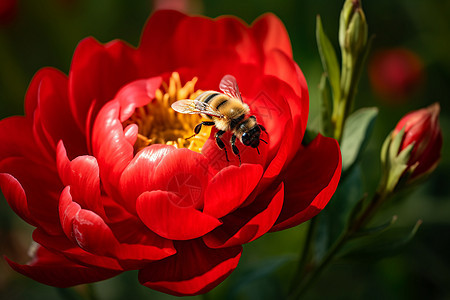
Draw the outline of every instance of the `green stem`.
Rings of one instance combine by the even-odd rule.
[[[340,249],[345,243],[348,240],[349,236],[347,232],[344,232],[338,239],[335,243],[330,249],[327,254],[323,259],[321,263],[317,266],[309,277],[299,285],[297,289],[289,295],[288,299],[291,300],[300,299],[311,285],[315,282],[322,272],[331,261],[334,257],[334,256]]]
[[[363,213],[359,216],[347,230],[351,235],[352,235],[357,232],[367,224],[372,218],[375,213],[378,209],[381,204],[387,199],[388,195],[388,194],[383,193],[378,190],[375,194],[372,200],[369,205],[365,208]]]
[[[333,111],[335,123],[334,138],[340,142],[343,132],[345,121],[352,110],[354,98],[358,81],[357,75],[358,73],[356,69],[358,64],[355,58],[351,57],[347,52],[343,52],[342,56],[341,79],[341,96],[339,100],[336,109]]]
[[[307,264],[312,256],[313,244],[312,240],[316,230],[318,222],[317,221],[317,217],[313,217],[310,221],[308,230],[306,238],[304,242],[304,246],[297,267],[297,269],[291,283],[290,291],[296,290],[295,289],[301,280],[307,272]]]
[[[373,35],[367,43],[363,52],[356,57],[350,55],[342,50],[341,83],[340,88],[341,90],[339,99],[333,102],[334,104],[332,116],[332,123],[334,127],[334,138],[339,142],[341,141],[346,119],[349,116],[353,109],[355,96],[357,91],[357,87],[362,73],[363,68],[373,41]]]

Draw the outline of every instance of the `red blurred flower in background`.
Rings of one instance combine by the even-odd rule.
[[[423,174],[429,173],[435,169],[441,157],[442,139],[442,134],[439,122],[440,105],[437,102],[429,107],[414,111],[407,114],[399,121],[392,134],[393,139],[403,128],[405,132],[398,152],[400,152],[412,144],[414,145],[411,152],[408,163],[409,168],[412,168],[411,180]]]
[[[0,3],[0,25],[4,26],[9,24],[13,22],[17,15],[18,7],[18,1],[16,0],[1,0]]]
[[[319,136],[306,147],[301,144],[307,121],[309,102],[305,78],[293,60],[289,38],[280,20],[268,13],[249,27],[236,18],[224,17],[213,20],[202,17],[190,17],[174,11],[158,11],[149,19],[137,50],[118,40],[102,45],[92,38],[85,39],[77,46],[68,77],[53,68],[44,68],[35,75],[25,97],[25,117],[11,117],[0,122],[0,186],[11,208],[27,222],[36,227],[32,238],[40,245],[30,263],[23,265],[7,260],[15,270],[45,284],[62,287],[102,280],[128,270],[139,270],[139,280],[143,285],[175,295],[188,295],[204,293],[223,281],[237,265],[244,245],[266,233],[292,227],[310,219],[323,209],[336,189],[341,171],[340,150],[335,140]],[[241,151],[242,166],[231,154],[229,163],[214,141],[215,129],[205,128],[196,138],[185,140],[200,121],[200,116],[176,114],[169,106],[176,100],[195,97],[204,90],[217,90],[220,80],[226,74],[235,75],[244,100],[268,133],[267,144],[260,145],[260,156],[252,148],[236,143]],[[227,141],[228,153],[232,153]]]
[[[167,9],[176,10],[182,12],[187,12],[192,5],[192,1],[188,0],[154,0],[153,2],[153,6],[154,10],[163,10]]]
[[[424,67],[421,58],[416,54],[410,50],[403,48],[395,48],[393,49],[379,50],[374,54],[370,60],[368,70],[371,84],[375,92],[382,97],[388,100],[394,100],[400,102],[404,101],[416,93],[424,81]]]

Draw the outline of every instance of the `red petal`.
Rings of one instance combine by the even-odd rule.
[[[97,255],[111,257],[126,261],[125,262],[126,267],[130,261],[138,261],[142,264],[150,261],[162,259],[175,253],[170,241],[158,240],[155,239],[155,243],[151,245],[147,245],[119,243],[111,230],[105,222],[97,215],[94,212],[82,209],[75,203],[71,202],[70,189],[66,188],[61,197],[60,213],[61,221],[65,230],[70,229],[68,237],[72,239],[84,250]]]
[[[135,50],[121,41],[115,41],[102,45],[92,38],[87,38],[79,43],[74,54],[69,75],[69,92],[72,110],[78,125],[84,133],[86,125],[91,122],[87,118],[92,102],[96,100],[96,105],[93,109],[92,116],[94,119],[102,106],[107,102],[113,99],[115,95],[122,86],[138,77],[137,66],[135,60]]]
[[[80,205],[74,202],[72,202],[72,198],[70,194],[70,186],[67,186],[61,194],[59,205],[59,216],[62,227],[65,235],[75,243],[76,243],[76,239],[72,232],[72,222],[76,215],[81,209]]]
[[[62,233],[58,216],[58,200],[59,194],[63,187],[59,179],[55,170],[46,165],[41,165],[24,158],[16,157],[5,159],[0,162],[0,173],[7,173],[13,176],[20,184],[25,193],[28,209],[34,221],[36,226],[41,227],[48,233],[57,235]]]
[[[82,207],[90,210],[104,217],[105,213],[102,204],[100,194],[100,186],[99,169],[95,158],[91,156],[80,156],[71,161],[71,165],[72,177],[70,183],[72,196],[76,202],[82,205]]]
[[[137,154],[122,173],[120,180],[120,187],[123,199],[125,199],[124,205],[129,212],[136,212],[136,199],[144,192],[156,189],[153,179],[156,167],[160,164],[162,159],[170,153],[176,150],[175,148],[171,146],[156,144],[145,148]]]
[[[260,46],[267,52],[271,51],[273,49],[279,49],[285,53],[291,58],[293,57],[292,52],[289,36],[283,24],[278,17],[277,18],[274,14],[268,13],[256,20],[252,26],[252,31],[254,36],[258,41]]]
[[[253,165],[245,164],[240,167],[232,166],[225,168],[213,177],[208,186],[205,193],[207,196],[206,198],[203,212],[216,218],[220,218],[230,213],[239,207],[247,198],[257,185],[262,175],[263,171],[261,165]]]
[[[171,257],[162,261],[154,262],[149,264],[139,272],[139,281],[144,285],[153,289],[163,292],[178,296],[191,295],[195,295],[205,293],[212,289],[224,280],[236,267],[239,261],[242,250],[242,246],[220,249],[211,249],[205,246],[201,240],[197,240],[192,242],[177,243],[177,255]]]
[[[258,49],[248,32],[248,28],[241,20],[231,17],[225,17],[214,20],[203,17],[191,17],[182,19],[173,37],[173,46],[176,51],[174,54],[175,61],[180,65],[185,65],[194,66],[199,62],[206,59],[213,59],[216,55],[221,56],[228,52],[236,54],[237,60],[243,63],[259,63],[260,59]]]
[[[413,173],[411,178],[418,176],[430,170],[437,165],[441,157],[441,153],[443,141],[442,133],[440,129],[438,132],[434,132],[432,137],[430,143],[429,147],[422,153],[419,159],[419,164]]]
[[[121,273],[120,271],[93,267],[87,267],[71,262],[64,257],[50,252],[43,247],[39,247],[35,261],[28,265],[21,265],[11,261],[7,258],[5,258],[10,266],[16,271],[41,283],[52,286],[63,288],[85,283],[96,282],[113,277]]]
[[[119,202],[121,198],[117,190],[119,185],[119,180],[123,171],[133,158],[134,154],[133,146],[124,135],[123,124],[118,120],[119,116],[120,106],[118,101],[111,101],[104,106],[98,116],[94,125],[92,138],[93,142],[92,146],[94,155],[97,159],[100,170],[100,175],[103,186],[108,194]]]
[[[267,232],[273,225],[277,219],[282,208],[284,195],[284,188],[282,183],[274,192],[264,194],[254,200],[251,205],[242,208],[236,211],[232,214],[223,218],[223,225],[203,238],[207,246],[213,248],[224,248],[243,244],[254,240],[260,237]]]
[[[215,49],[201,60],[195,63],[195,68],[186,68],[186,67],[177,69],[183,82],[190,80],[195,76],[199,79],[196,85],[197,89],[208,90],[218,90],[220,82],[224,75],[231,74],[235,76],[238,83],[242,96],[245,97],[248,89],[243,87],[246,81],[252,88],[255,83],[255,79],[260,77],[263,71],[261,64],[245,64],[240,62],[239,54],[234,49]],[[211,72],[211,70],[215,70],[218,72]]]
[[[70,109],[67,93],[67,81],[66,76],[56,69],[50,68],[46,68],[41,70],[36,74],[31,83],[27,92],[25,107],[27,118],[33,121],[32,129],[37,145],[51,161],[54,155],[55,146],[59,139],[67,139],[71,156],[80,153],[86,153],[86,145],[84,137],[76,125]]]
[[[43,123],[41,117],[41,110],[39,106],[34,112],[33,117],[33,122],[32,129],[35,141],[38,149],[41,150],[42,156],[46,158],[50,161],[54,161],[55,151],[55,146],[49,133],[43,126]]]
[[[136,207],[138,215],[147,227],[162,237],[173,240],[185,240],[194,239],[202,236],[209,232],[221,224],[221,222],[215,218],[201,212],[192,207],[182,207],[176,204],[183,200],[173,193],[162,191],[144,192],[137,200]]]
[[[127,120],[134,113],[136,108],[144,106],[151,102],[151,100],[155,98],[155,91],[161,87],[162,77],[152,77],[154,78],[133,81],[133,82],[127,85],[120,90],[115,98],[115,99],[119,101],[121,109],[120,112],[120,121],[123,122]]]
[[[60,141],[57,146],[56,153],[56,164],[59,176],[64,186],[66,186],[70,184],[71,176],[70,164],[70,160],[68,159],[66,149],[65,149],[63,141]]]
[[[137,251],[142,250],[142,254],[133,254],[137,257],[145,257],[145,253],[148,252],[147,247],[155,247],[165,249],[167,253],[174,254],[175,252],[172,241],[163,238],[148,229],[137,216],[132,215],[125,211],[124,208],[119,205],[111,199],[104,197],[103,200],[108,217],[108,224],[118,241],[123,245],[133,245]],[[131,259],[126,266],[135,269],[142,267],[142,262],[136,261],[133,268],[133,262]],[[129,229],[133,227],[133,231]]]
[[[33,126],[31,120],[21,116],[13,116],[0,121],[0,160],[10,157],[15,157],[22,156],[41,163],[45,163],[44,159],[47,159],[43,155],[35,142],[32,127]]]
[[[0,187],[3,194],[9,205],[14,211],[18,215],[29,224],[36,226],[30,213],[25,193],[20,183],[10,174],[0,173]]]
[[[25,109],[26,117],[32,125],[24,123],[15,130],[20,131],[20,135],[16,135],[24,141],[29,143],[35,139],[37,144],[31,147],[26,147],[26,149],[34,149],[34,153],[39,154],[38,148],[46,158],[53,160],[54,146],[58,140],[62,138],[67,140],[67,143],[70,147],[70,154],[75,156],[75,153],[86,153],[85,141],[83,135],[76,127],[69,105],[67,93],[67,80],[64,74],[57,70],[52,68],[45,68],[38,71],[32,80],[27,91],[25,103]],[[31,132],[35,138],[28,138],[24,135]],[[9,147],[12,149],[18,149],[21,147]],[[5,131],[13,137],[10,131]]]
[[[66,257],[70,260],[78,264],[85,266],[90,266],[116,270],[122,271],[125,269],[118,263],[117,259],[112,258],[103,256],[98,256],[88,252],[82,249],[75,243],[74,243],[65,236],[64,235],[58,236],[49,235],[38,228],[33,231],[33,240],[47,249],[51,250],[49,251],[60,253]]]
[[[163,238],[151,231],[143,224],[141,220],[137,218],[129,218],[120,222],[108,224],[114,234],[120,242],[125,251],[129,251],[128,257],[130,258],[126,267],[133,267],[133,260],[136,260],[134,269],[141,268],[143,263],[149,260],[155,260],[150,257],[151,251],[162,249],[165,251],[166,256],[175,254],[176,250],[174,249],[173,242]],[[133,227],[133,231],[129,229]]]
[[[288,170],[284,176],[284,182],[286,187],[285,202],[279,218],[271,231],[281,230],[295,226],[310,219],[323,209],[331,198],[335,191],[339,181],[341,173],[341,157],[339,147],[336,140],[318,135],[316,139],[298,153],[290,165]]]
[[[265,172],[263,176],[264,177],[263,184],[258,188],[264,188],[268,186],[273,180],[277,178],[284,167],[286,167],[286,163],[290,160],[287,159],[292,155],[293,149],[292,145],[293,141],[292,141],[294,133],[292,121],[288,120],[290,121],[286,122],[284,127],[280,126],[278,131],[273,132],[274,137],[279,136],[281,139],[284,133],[285,135],[285,140],[280,142],[279,148],[275,150],[277,150],[274,157],[266,168]],[[291,138],[291,140],[286,140]]]
[[[293,131],[301,135],[305,132],[308,118],[309,108],[309,97],[306,80],[297,64],[283,52],[277,49],[270,52],[266,59],[264,69],[264,73],[268,75],[273,75],[286,83],[291,88],[283,88],[286,99],[289,105],[295,127]],[[292,88],[297,96],[297,97],[290,96],[289,89]],[[300,137],[295,139],[298,141],[298,147],[302,139]]]
[[[167,190],[176,194],[184,201],[180,205],[182,206],[192,206],[198,209],[203,209],[203,203],[204,195],[210,174],[207,171],[209,166],[206,158],[202,154],[183,148],[171,152],[165,156],[157,166],[153,174],[152,182],[154,185],[154,190]]]
[[[103,206],[101,197],[99,171],[96,159],[91,156],[79,156],[70,162],[65,154],[64,146],[61,142],[58,146],[58,154],[57,158],[58,170],[61,178],[63,178],[65,185],[70,185],[71,189],[71,194],[74,200],[84,208],[88,209],[95,212],[103,218],[106,218],[105,212]]]
[[[46,67],[39,70],[33,77],[28,87],[25,98],[25,114],[27,118],[32,118],[34,113],[38,106],[38,102],[39,90],[42,79],[46,78],[52,74],[60,72],[59,70],[50,67]]]
[[[268,138],[269,148],[268,161],[265,166],[264,180],[263,184],[260,188],[265,189],[279,174],[289,160],[296,152],[301,140],[303,136],[303,132],[294,132],[293,116],[291,112],[290,102],[302,100],[297,96],[289,85],[275,77],[271,76],[264,76],[250,98],[254,100],[248,104],[251,106],[260,123],[265,126],[268,133],[264,138]]]
[[[68,99],[67,82],[67,77],[60,71],[53,69],[46,69],[46,74],[42,76],[39,86],[38,97],[41,122],[43,127],[51,138],[53,146],[57,144],[59,140],[63,140],[69,152],[69,156],[73,157],[87,153],[86,140],[84,135],[77,126],[71,111],[70,104]]]
[[[163,246],[165,248],[159,248],[160,245],[141,245],[137,244],[133,245],[123,244],[119,244],[113,235],[109,227],[105,224],[103,220],[92,212],[85,210],[81,210],[77,215],[73,223],[73,228],[78,244],[88,251],[93,253],[112,257],[116,257],[121,260],[137,260],[144,264],[149,261],[158,260],[165,258],[175,253],[174,249]],[[169,242],[164,244],[171,244]]]
[[[293,117],[291,114],[290,101],[301,101],[293,91],[290,86],[276,77],[272,76],[264,76],[259,80],[250,85],[250,82],[245,82],[247,88],[249,93],[247,103],[252,110],[252,113],[256,115],[258,122],[264,126],[268,132],[269,146],[271,150],[275,147],[276,150],[281,142],[290,142],[291,140],[290,136],[286,136],[284,129],[286,123],[291,121]]]
[[[198,209],[203,208],[203,197],[208,180],[208,162],[204,156],[196,152],[186,149],[176,149],[172,146],[162,145],[152,145],[139,152],[123,173],[120,180],[120,186],[123,197],[126,200],[124,204],[131,213],[135,210],[132,206],[135,206],[136,200],[142,192],[157,190],[167,190],[180,196],[183,202],[180,206],[192,206]]]
[[[131,124],[127,126],[126,127],[124,130],[124,138],[132,145],[134,145],[137,139],[138,135],[138,126],[135,124]]]
[[[218,48],[223,48],[230,47],[237,53],[241,64],[259,64],[261,60],[259,49],[255,44],[249,33],[250,30],[246,24],[239,18],[226,16],[217,18],[216,22],[217,24],[217,32],[215,38],[216,42],[222,43]]]
[[[214,20],[199,16],[195,17],[184,18],[179,24],[173,36],[173,42],[175,61],[182,65],[188,62],[192,65],[206,57],[205,54],[206,50],[221,49],[222,43],[221,38],[218,34],[217,24]],[[210,42],[214,40],[214,45]]]
[[[179,25],[180,21],[188,16],[176,11],[156,11],[149,19],[144,29],[140,45],[138,49],[138,55],[140,56],[142,73],[142,77],[156,76],[174,69],[173,52],[173,46],[170,41],[173,36],[176,29]]]

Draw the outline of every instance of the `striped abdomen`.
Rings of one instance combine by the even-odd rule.
[[[214,109],[218,111],[225,116],[226,121],[228,129],[230,130],[234,129],[237,125],[243,121],[246,115],[250,111],[247,105],[238,100],[221,93],[214,91],[206,91],[198,96],[196,99],[201,102],[210,105]],[[205,116],[211,119],[218,119],[213,116]],[[218,127],[224,127],[223,125]]]

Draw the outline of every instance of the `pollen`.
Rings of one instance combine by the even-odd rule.
[[[199,134],[193,137],[194,131],[194,127],[202,121],[202,116],[193,114],[183,114],[175,112],[171,107],[171,104],[179,100],[186,99],[194,99],[204,91],[194,88],[198,79],[196,77],[182,85],[179,74],[175,71],[169,79],[169,83],[163,82],[155,94],[155,99],[145,106],[137,108],[133,115],[123,123],[124,128],[130,124],[134,124],[138,125],[138,137],[134,147],[135,153],[148,146],[154,144],[164,144],[171,145],[177,148],[187,148],[196,152],[200,152],[211,132],[211,127],[203,126]]]

